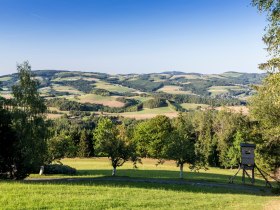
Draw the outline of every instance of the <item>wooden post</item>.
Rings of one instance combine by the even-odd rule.
[[[252,184],[256,183],[255,182],[254,170],[254,166],[253,165],[252,172]]]
[[[242,175],[242,183],[245,184],[245,168],[243,166]]]

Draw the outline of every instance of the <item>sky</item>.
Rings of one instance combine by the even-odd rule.
[[[42,69],[53,69],[102,72],[115,74],[120,73],[147,73],[167,71],[176,71],[206,73],[221,73],[227,71],[252,72],[259,72],[258,64],[267,60],[267,55],[262,39],[264,29],[267,24],[265,15],[260,13],[250,5],[251,0],[0,0],[0,75],[16,72],[16,65],[26,60],[30,62],[33,70]]]

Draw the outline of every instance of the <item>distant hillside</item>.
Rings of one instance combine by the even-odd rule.
[[[209,74],[187,73],[175,71],[158,73],[142,74],[124,74],[112,75],[104,73],[94,72],[86,72],[59,70],[34,70],[34,77],[40,81],[40,89],[41,94],[47,101],[49,107],[56,108],[57,111],[99,111],[111,113],[121,113],[148,114],[156,112],[157,108],[159,113],[168,114],[172,115],[178,111],[185,111],[202,107],[227,105],[232,106],[246,104],[246,99],[255,93],[251,86],[253,84],[261,84],[265,74],[233,72],[231,71],[220,74]],[[11,98],[11,87],[18,81],[18,74],[11,74],[0,77],[0,95],[6,98]],[[148,109],[155,109],[149,113]]]

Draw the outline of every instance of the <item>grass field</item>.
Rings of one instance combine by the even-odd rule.
[[[79,102],[82,103],[86,103],[103,104],[104,106],[117,107],[123,107],[124,105],[124,103],[122,102],[116,101],[116,97],[110,96],[104,96],[93,94],[87,94],[79,97]]]
[[[101,81],[94,83],[95,88],[109,90],[107,91],[116,92],[122,93],[127,92],[133,92],[137,90],[130,88],[115,84],[111,84],[106,82]]]
[[[62,92],[67,92],[71,94],[78,94],[80,95],[84,93],[80,91],[75,88],[68,86],[64,86],[55,84],[55,85],[52,86],[52,87],[55,91]]]
[[[158,115],[163,115],[167,116],[171,118],[176,117],[178,113],[169,107],[162,107],[158,108],[150,109],[146,108],[140,111],[136,112],[129,112],[121,113],[118,115],[129,118],[142,119],[147,119],[152,118]]]
[[[167,85],[157,90],[157,92],[161,92],[160,91],[171,94],[192,94],[192,92],[190,91],[185,91],[181,90],[181,87],[179,86],[171,85]]]
[[[214,109],[221,111],[219,110],[229,110],[236,113],[242,113],[246,115],[249,114],[249,108],[245,106],[227,106],[223,107],[218,107]]]
[[[154,183],[127,182],[119,181],[122,176],[129,176],[137,179],[137,177],[171,179],[176,179],[178,176],[178,169],[173,162],[169,161],[163,165],[155,166],[156,161],[149,159],[143,159],[143,165],[139,165],[139,169],[132,169],[132,164],[127,163],[117,171],[119,178],[111,181],[93,179],[73,182],[69,181],[0,181],[0,209],[246,209],[251,210],[266,209],[273,210],[279,207],[280,198],[270,193],[260,192],[252,192],[226,188],[185,185],[164,184]],[[62,162],[78,169],[78,173],[77,177],[87,177],[110,176],[111,168],[107,158],[100,158],[96,159],[64,159]],[[229,175],[233,175],[234,170],[211,169],[202,173],[185,172],[186,179],[193,180],[199,179],[222,182],[226,182]],[[72,175],[71,180],[76,178]],[[51,176],[40,176],[43,178]]]
[[[210,106],[206,104],[202,104],[188,103],[181,103],[183,104],[179,104],[184,108],[190,110],[194,110],[198,108],[198,107],[205,108],[209,107]]]
[[[0,81],[3,81],[1,82],[6,81],[7,81],[13,78],[8,76],[6,77],[0,77]]]
[[[216,95],[225,93],[229,92],[230,88],[232,90],[243,90],[243,88],[239,86],[213,86],[208,89],[208,90],[211,94],[212,95]]]
[[[194,74],[189,74],[185,75],[175,75],[170,78],[173,79],[180,78],[193,79],[201,79],[202,77],[198,75]]]

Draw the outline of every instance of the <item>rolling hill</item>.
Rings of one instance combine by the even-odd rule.
[[[246,105],[246,101],[254,92],[252,85],[259,85],[266,74],[232,72],[232,71],[219,74],[210,74],[188,73],[174,71],[158,73],[144,74],[121,74],[113,75],[95,72],[64,71],[58,70],[37,70],[33,71],[34,77],[40,81],[39,91],[46,100],[51,117],[57,117],[63,114],[80,115],[96,114],[100,113],[104,114],[138,118],[139,119],[148,118],[156,114],[165,114],[168,116],[176,116],[178,111],[188,111],[198,109],[204,109],[208,107],[233,106],[237,107]],[[0,95],[5,98],[12,98],[11,89],[18,79],[17,73],[8,75],[0,76]]]

